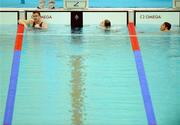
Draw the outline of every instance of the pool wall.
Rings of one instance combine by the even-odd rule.
[[[162,24],[162,22],[169,22],[174,25],[179,26],[180,26],[180,11],[134,11],[134,22],[136,25],[141,24]]]
[[[135,26],[137,24],[157,24],[159,25],[166,21],[166,22],[170,22],[171,24],[176,26],[180,26],[180,10],[168,9],[106,9],[98,8],[94,9],[76,10],[67,10],[61,9],[57,10],[37,10],[40,11],[42,16],[47,23],[50,24],[58,24],[71,25],[71,20],[76,17],[72,17],[72,13],[79,13],[81,12],[83,16],[81,17],[83,21],[82,20],[83,25],[99,24],[102,20],[107,19],[111,20],[112,24],[115,25],[127,25],[129,21],[130,22],[134,22]],[[0,24],[16,24],[18,23],[18,19],[30,19],[33,11],[35,11],[35,9],[0,9],[0,15],[1,19],[0,20]]]
[[[0,11],[0,24],[5,24],[3,25],[8,24],[17,24],[18,23],[19,15],[19,11]]]

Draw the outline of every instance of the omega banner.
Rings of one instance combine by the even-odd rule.
[[[110,20],[112,25],[127,25],[127,20],[128,22],[127,16],[127,12],[84,12],[83,15],[83,21],[85,25],[88,24],[86,25],[93,24],[100,24],[100,22],[106,19],[109,19]]]
[[[101,21],[103,21],[105,19],[109,19],[111,21],[112,25],[127,25],[127,12],[100,12],[96,11],[98,12],[85,12],[81,13],[83,14],[83,24],[87,25],[91,24],[95,24],[99,25]],[[57,24],[70,25],[71,23],[71,12],[43,12],[42,10],[41,14],[42,18],[49,24]],[[27,19],[30,19],[32,15],[32,12],[27,12]]]
[[[41,12],[41,15],[43,19],[44,20],[49,24],[57,24],[70,25],[70,19],[71,17],[70,12]],[[32,13],[33,12],[27,12],[27,19],[31,19]]]
[[[180,21],[180,17],[179,14],[180,16],[179,12],[136,12],[136,22],[137,26],[139,24],[162,24],[164,22],[169,22],[174,25],[179,25]]]

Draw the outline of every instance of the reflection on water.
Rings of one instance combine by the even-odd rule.
[[[82,57],[80,56],[71,56],[71,60],[72,70],[71,74],[72,80],[71,79],[72,89],[71,95],[72,103],[72,124],[75,125],[83,125],[83,103],[84,97],[83,92],[84,94],[83,90],[84,92],[83,85],[84,87],[83,74],[82,70],[83,68],[82,61]]]
[[[80,28],[76,27],[78,28],[71,28],[71,42],[74,44],[78,43],[76,44],[78,44],[82,43],[83,39],[82,41],[83,37],[82,39],[83,35],[81,34],[83,34],[83,30],[84,29]]]

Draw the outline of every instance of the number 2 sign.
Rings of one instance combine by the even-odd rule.
[[[87,5],[87,0],[64,0],[64,8],[67,9],[86,9],[88,6],[87,7],[88,3]]]

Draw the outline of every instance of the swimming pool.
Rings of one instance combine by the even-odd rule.
[[[118,25],[120,32],[105,32],[96,25],[85,25],[83,29],[79,31],[72,31],[68,25],[51,25],[47,32],[34,31],[28,30],[24,34],[23,46],[21,56],[20,69],[18,79],[17,89],[13,120],[13,125],[50,125],[117,125],[148,125],[143,101],[134,57],[131,45],[127,27]],[[180,38],[179,33],[175,34],[167,33],[163,34],[159,32],[157,25],[146,25],[146,27],[142,26],[137,26],[137,34],[139,41],[150,93],[155,114],[158,125],[179,125],[180,103],[178,99],[180,95],[179,91],[180,87],[179,83],[180,79],[178,75],[180,71]],[[0,116],[4,116],[10,76],[13,53],[14,43],[16,35],[15,33],[17,29],[15,25],[0,25],[1,29],[0,32],[1,36],[0,43],[0,56],[2,60],[0,60]],[[3,117],[0,117],[0,123],[3,123]]]
[[[89,0],[89,7],[93,8],[93,7],[97,8],[98,7],[107,8],[105,7],[116,8],[146,8],[144,7],[153,8],[171,8],[172,6],[172,0],[134,0],[136,1],[130,0],[103,0],[103,2],[99,0]],[[1,0],[0,3],[0,7],[4,7],[19,8],[36,8],[38,5],[38,0],[25,0],[25,4],[21,4],[21,1],[23,0]],[[63,0],[56,0],[56,6],[57,8],[61,7],[62,9],[63,5]]]

